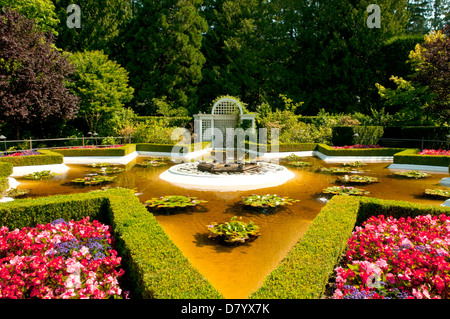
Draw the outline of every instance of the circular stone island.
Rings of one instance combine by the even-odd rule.
[[[293,178],[296,175],[283,166],[271,163],[258,162],[252,165],[257,165],[259,169],[253,169],[237,171],[228,171],[200,170],[198,166],[203,163],[184,163],[173,166],[161,174],[160,178],[177,186],[191,189],[202,190],[225,191],[234,191],[249,190],[277,186],[282,184]]]

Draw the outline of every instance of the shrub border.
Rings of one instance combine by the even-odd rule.
[[[443,166],[445,167],[450,166],[450,156],[440,155],[419,155],[419,149],[407,149],[394,155],[394,159],[393,164],[405,164],[422,165],[439,166]]]
[[[130,275],[131,283],[137,298],[174,299],[215,299],[223,297],[190,263],[175,244],[170,239],[152,214],[148,212],[131,190],[115,188],[104,191],[94,191],[89,193],[51,196],[34,199],[22,199],[0,205],[0,225],[10,228],[34,227],[37,223],[47,223],[59,218],[79,220],[86,216],[111,225],[116,243],[116,249],[122,258],[122,265],[126,272]]]
[[[442,213],[450,215],[450,209],[445,207],[421,205],[404,201],[385,200],[367,197],[335,196],[321,210],[308,228],[302,238],[287,255],[274,271],[267,276],[262,286],[250,295],[250,299],[319,299],[323,297],[329,278],[333,275],[334,269],[346,249],[348,240],[352,234],[355,225],[359,225],[370,216],[376,213],[397,217],[415,216],[423,214],[437,215]]]
[[[1,157],[0,162],[5,162],[12,163],[14,167],[19,166],[29,166],[40,165],[59,164],[63,164],[63,155],[60,154],[53,151],[47,150],[37,150],[42,155],[30,155],[14,157]]]
[[[54,149],[53,151],[62,155],[65,157],[93,156],[125,156],[130,154],[136,151],[136,144],[126,144],[122,147],[110,148],[98,148],[88,149],[90,148],[84,149]]]
[[[335,149],[331,146],[327,145],[328,144],[319,143],[316,150],[325,155],[330,156],[393,156],[397,153],[406,150],[403,148],[383,148],[361,149]]]

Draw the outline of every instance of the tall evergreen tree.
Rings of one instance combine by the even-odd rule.
[[[146,115],[153,114],[156,110],[156,106],[152,99],[163,99],[177,107],[191,108],[196,105],[196,90],[202,76],[201,71],[205,58],[200,51],[203,32],[207,30],[206,22],[198,13],[203,0],[167,0],[163,1],[149,0],[140,0],[135,5],[135,15],[122,35],[115,53],[115,57],[130,73],[131,85],[136,91],[134,103],[137,111],[141,114]]]
[[[60,21],[56,28],[58,35],[56,42],[56,46],[70,52],[89,50],[103,50],[107,55],[111,53],[110,47],[114,46],[114,42],[119,33],[120,27],[130,19],[133,0],[86,0],[77,3],[80,7],[81,28],[69,28],[67,25],[67,18],[72,14],[67,12],[67,7],[75,2],[71,0],[52,0],[56,8],[57,14]]]
[[[207,108],[210,103],[218,96],[229,94],[234,96],[238,96],[249,104],[251,110],[259,101],[259,96],[264,89],[265,71],[266,66],[263,54],[267,54],[271,49],[264,42],[269,37],[268,30],[264,28],[264,12],[268,6],[267,1],[257,0],[206,0],[203,7],[202,14],[207,21],[209,28],[203,39],[202,51],[206,58],[206,63],[203,69],[203,80],[199,88],[200,105]]]
[[[426,0],[409,0],[407,6],[410,17],[409,18],[408,24],[406,29],[407,33],[414,34],[423,34],[421,35],[427,34],[429,30],[428,19],[432,9],[430,3],[430,1]]]
[[[406,1],[384,0],[377,1],[381,9],[381,28],[369,28],[366,22],[370,13],[366,11],[371,1],[359,0],[348,1],[332,0],[326,2],[303,0],[299,1],[287,0],[273,0],[280,8],[279,27],[284,28],[286,37],[287,47],[291,52],[284,68],[290,70],[290,77],[284,77],[282,86],[288,89],[284,92],[294,100],[305,101],[303,114],[315,114],[321,108],[336,112],[366,111],[372,107],[371,101],[376,94],[375,84],[379,76],[378,67],[378,53],[384,41],[395,35],[402,34],[407,21]]]

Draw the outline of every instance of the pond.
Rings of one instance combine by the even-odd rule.
[[[264,279],[280,262],[307,230],[308,226],[326,203],[322,190],[330,186],[341,185],[335,183],[338,176],[314,172],[319,167],[339,166],[339,164],[328,164],[316,158],[308,157],[302,159],[313,163],[313,167],[305,168],[288,167],[296,176],[280,186],[247,191],[205,191],[182,188],[160,179],[159,175],[172,165],[145,168],[133,166],[145,160],[145,157],[138,157],[126,166],[126,172],[117,174],[117,180],[109,187],[123,187],[135,189],[141,202],[165,195],[185,195],[194,196],[207,201],[203,210],[168,215],[164,214],[154,214],[168,235],[190,261],[215,288],[227,298],[247,298],[250,293],[260,287]],[[388,163],[374,163],[363,167],[366,175],[377,177],[381,182],[357,187],[370,191],[369,196],[384,199],[402,200],[439,206],[443,201],[424,197],[423,193],[426,188],[435,188],[446,174],[434,173],[429,178],[413,180],[408,180],[390,177],[394,171],[387,169]],[[17,180],[21,183],[18,188],[31,190],[27,197],[35,197],[93,191],[103,186],[80,187],[70,184],[71,180],[85,176],[94,170],[86,165],[68,165],[71,169],[67,172],[45,181]],[[207,226],[212,222],[222,223],[234,216],[241,216],[244,221],[252,221],[260,227],[261,236],[254,241],[242,246],[223,246],[208,238]],[[263,214],[246,209],[239,203],[242,198],[253,194],[263,195],[268,193],[286,196],[300,201],[273,214]]]

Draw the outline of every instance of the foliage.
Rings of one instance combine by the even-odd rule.
[[[36,27],[38,27],[40,31],[44,32],[49,32],[55,35],[59,35],[55,30],[60,21],[57,18],[55,5],[53,4],[51,0],[16,0],[12,1],[8,0],[0,0],[0,8],[5,8],[9,7],[14,10],[23,15],[29,19],[33,19],[35,23]]]
[[[241,202],[248,207],[260,209],[264,211],[271,211],[274,209],[279,208],[285,206],[291,205],[296,202],[300,201],[286,197],[279,196],[275,194],[267,194],[265,195],[253,195],[246,197]]]
[[[197,86],[202,77],[201,69],[206,59],[200,51],[202,39],[202,33],[207,31],[207,25],[204,19],[199,15],[200,0],[182,0],[162,1],[142,0],[136,8],[135,14],[131,19],[118,42],[118,46],[116,54],[118,61],[125,65],[130,73],[131,85],[136,91],[135,100],[136,110],[142,115],[152,115],[156,110],[156,105],[152,102],[152,98],[161,99],[166,95],[168,103],[173,103],[178,107],[192,108],[195,104]]]
[[[360,196],[370,194],[370,192],[357,188],[350,186],[351,187],[343,186],[331,186],[333,187],[328,187],[322,191],[324,194],[343,195],[347,196],[351,195],[356,196]]]
[[[164,157],[152,157],[145,159],[142,163],[138,163],[134,166],[143,167],[152,167],[163,166],[168,165],[168,161],[169,161],[166,157],[162,156]]]
[[[379,181],[378,178],[369,176],[364,176],[352,175],[350,176],[346,175],[338,178],[337,181],[346,184],[367,184],[374,183]]]
[[[120,269],[121,259],[113,247],[111,228],[96,221],[91,222],[88,217],[78,222],[59,219],[49,224],[40,224],[33,228],[24,228],[11,231],[6,227],[2,227],[0,231],[0,242],[2,243],[0,251],[0,271],[1,275],[0,292],[0,298],[17,299],[82,299],[86,298],[99,299],[105,299],[123,295],[118,280],[123,274],[124,270]]]
[[[446,189],[425,189],[425,194],[430,196],[433,197],[446,198],[450,198],[450,190]]]
[[[96,0],[85,0],[81,3],[79,3],[81,11],[81,28],[69,28],[66,24],[67,19],[72,13],[67,11],[68,5],[75,3],[70,0],[52,0],[56,7],[57,16],[61,22],[55,27],[59,35],[56,41],[56,45],[66,51],[71,52],[75,52],[87,50],[104,50],[106,53],[111,54],[111,50],[114,46],[120,31],[129,18],[130,20],[133,1],[125,0],[103,0],[100,2]]]
[[[24,175],[21,177],[22,179],[31,180],[37,180],[48,179],[53,177],[57,175],[49,170],[43,170],[45,171],[40,171],[31,173],[26,175]]]
[[[429,177],[432,175],[430,174],[425,172],[421,172],[416,170],[411,170],[413,171],[403,171],[395,172],[394,175],[395,176],[410,178],[418,179],[422,178]]]
[[[351,162],[343,163],[342,166],[345,167],[362,167],[367,165],[366,163],[358,161],[354,161],[356,162]]]
[[[134,89],[128,85],[128,72],[114,61],[110,60],[102,51],[85,51],[72,54],[68,57],[76,70],[76,72],[73,77],[74,81],[70,88],[80,99],[79,117],[83,118],[89,131],[98,131],[100,122],[112,117],[114,113],[119,112],[127,102],[132,100]]]
[[[78,110],[78,99],[70,93],[66,85],[69,81],[68,76],[72,73],[73,69],[66,58],[52,45],[52,36],[46,36],[35,28],[34,22],[15,12],[7,9],[0,14],[0,114],[1,112],[0,123],[6,123],[15,129],[14,135],[19,139],[23,133],[22,129],[26,128],[41,134],[56,125],[60,127],[65,120],[74,118]]]
[[[167,196],[162,196],[158,198],[153,198],[149,200],[145,201],[146,207],[153,209],[159,209],[172,211],[173,210],[178,210],[189,207],[192,207],[206,203],[207,201],[199,199],[196,197],[185,196],[179,195],[165,195]]]
[[[333,174],[347,174],[351,173],[355,174],[356,173],[361,173],[365,171],[351,167],[322,167],[316,170],[320,173]]]
[[[233,216],[230,221],[220,224],[213,222],[209,225],[207,227],[210,233],[208,238],[218,238],[222,241],[227,244],[242,244],[255,239],[260,235],[259,231],[259,227],[252,222],[246,223],[240,220],[237,220],[237,216]]]
[[[406,80],[401,77],[391,76],[390,80],[394,82],[397,86],[395,90],[385,87],[378,83],[376,85],[379,94],[384,101],[385,99],[385,104],[394,114],[401,113],[407,114],[410,121],[419,120],[423,117],[425,108],[426,110],[428,103],[432,102],[432,96],[427,86],[412,85],[412,82]]]
[[[450,25],[446,27],[445,33],[439,31],[435,32],[433,31],[429,34],[425,36],[425,40],[422,45],[417,44],[415,50],[410,52],[410,59],[415,71],[413,79],[422,85],[428,86],[430,90],[434,95],[432,101],[426,110],[440,119],[441,123],[449,122],[450,116],[450,109],[449,105],[450,101],[450,65],[449,61],[450,51]]]
[[[175,127],[171,127],[167,126],[167,122],[163,118],[159,119],[154,118],[146,120],[143,124],[142,122],[137,123],[135,127],[135,131],[133,135],[133,143],[144,143],[167,144],[174,144],[179,141],[172,140],[172,133]]]
[[[86,186],[92,186],[108,184],[114,182],[117,177],[115,176],[102,176],[99,175],[95,176],[87,176],[83,178],[77,178],[72,180],[72,183],[79,185]]]
[[[396,153],[394,156],[394,164],[411,164],[420,165],[441,166],[448,167],[450,164],[450,157],[442,155],[419,155],[419,149],[408,149],[401,152]]]

